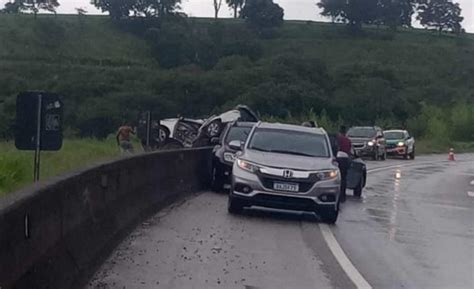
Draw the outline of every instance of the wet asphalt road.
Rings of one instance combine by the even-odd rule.
[[[86,288],[237,288],[256,289],[357,288],[339,262],[340,258],[332,253],[322,233],[318,219],[313,214],[263,210],[249,210],[242,216],[232,216],[226,213],[226,195],[207,192],[192,197],[160,212],[140,226],[120,244],[91,280]],[[445,162],[446,156],[432,156],[418,157],[416,161],[390,160],[383,162],[367,162],[370,172],[362,200],[350,197],[343,206],[337,225],[329,227],[338,243],[357,270],[373,288],[444,288],[449,289],[474,288],[474,198],[467,193],[474,190],[474,155],[458,155],[458,162]]]

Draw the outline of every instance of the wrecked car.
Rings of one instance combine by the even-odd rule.
[[[161,120],[159,125],[152,125],[154,133],[150,133],[157,139],[152,142],[160,142],[159,148],[164,149],[172,149],[209,146],[217,142],[220,135],[227,124],[235,121],[250,122],[258,122],[258,117],[248,106],[242,105],[238,105],[233,109],[218,115],[214,115],[206,119],[194,119],[181,117],[175,118],[170,118]]]

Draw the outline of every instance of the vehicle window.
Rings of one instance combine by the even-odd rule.
[[[253,115],[246,110],[245,109],[241,109],[240,112],[240,121],[256,122],[257,120]]]
[[[368,138],[376,136],[377,132],[374,128],[359,128],[355,127],[350,129],[349,130],[347,134],[350,137],[357,137]]]
[[[226,137],[225,142],[227,144],[228,144],[232,141],[238,140],[239,141],[245,141],[247,138],[251,129],[251,127],[231,127]]]
[[[266,129],[257,129],[253,135],[248,149],[260,150],[261,151],[279,153],[291,154],[315,157],[330,157],[327,141],[324,135],[286,130]]]
[[[403,139],[405,135],[403,132],[385,132],[384,134],[386,139]]]

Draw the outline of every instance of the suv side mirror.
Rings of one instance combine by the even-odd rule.
[[[213,137],[212,139],[211,137],[210,143],[211,145],[215,145],[219,144],[219,138],[217,137]]]
[[[229,147],[234,150],[241,150],[243,146],[243,143],[237,140],[234,140],[229,143]]]

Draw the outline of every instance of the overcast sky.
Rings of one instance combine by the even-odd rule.
[[[285,19],[314,20],[328,20],[321,17],[318,13],[318,9],[315,4],[318,0],[273,0],[285,9]],[[213,0],[182,0],[182,10],[190,16],[203,17],[213,17]],[[58,10],[59,13],[76,13],[75,8],[79,7],[84,8],[91,14],[101,13],[90,4],[90,0],[58,0],[61,4]],[[459,2],[463,11],[464,20],[463,25],[467,31],[474,33],[474,0],[456,0],[453,2]],[[229,17],[233,14],[224,3],[219,15],[222,17]],[[1,5],[9,1],[7,0],[0,0]]]

